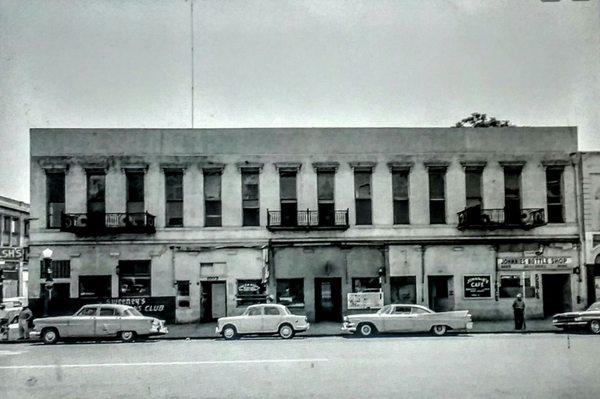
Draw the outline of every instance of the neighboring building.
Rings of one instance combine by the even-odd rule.
[[[1,298],[17,297],[18,296],[27,297],[27,281],[28,277],[27,256],[27,250],[29,235],[29,205],[25,203],[12,199],[0,196],[0,269],[2,269],[2,293]]]
[[[600,300],[600,152],[581,152],[578,161],[580,165],[581,175],[580,179],[582,184],[578,189],[578,195],[581,200],[580,206],[583,210],[583,222],[582,226],[585,236],[584,244],[585,264],[585,274],[587,282],[588,302],[590,304],[596,301]]]
[[[384,302],[409,302],[428,305],[436,310],[469,309],[476,319],[512,318],[512,300],[519,291],[525,293],[528,317],[540,317],[585,306],[585,283],[580,272],[579,229],[575,191],[577,173],[569,155],[577,151],[576,127],[514,127],[506,128],[440,128],[172,129],[31,129],[31,199],[32,203],[31,258],[38,258],[45,247],[54,250],[51,310],[56,313],[92,301],[136,303],[141,310],[183,323],[242,313],[247,304],[273,299],[314,320],[340,320],[342,314],[380,305],[380,291]],[[38,312],[45,278],[37,266],[30,269],[30,300]]]

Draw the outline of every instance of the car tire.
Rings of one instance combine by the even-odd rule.
[[[129,343],[127,342],[132,342],[135,340],[136,336],[135,332],[131,331],[123,331],[119,333],[119,337],[122,342]]]
[[[436,325],[432,327],[431,331],[434,335],[438,336],[442,336],[446,334],[447,330],[447,326],[443,325]]]
[[[364,337],[368,337],[372,336],[377,332],[375,327],[370,323],[362,323],[357,326],[357,328],[356,332],[359,336]]]
[[[294,329],[293,328],[290,324],[284,324],[279,327],[279,328],[278,332],[280,337],[284,339],[290,339],[294,337],[295,333]]]
[[[223,327],[222,331],[222,335],[225,340],[233,340],[237,338],[237,332],[236,328],[232,325],[227,325]]]
[[[42,331],[41,336],[42,340],[44,344],[55,344],[57,343],[59,339],[59,335],[58,331],[54,328],[47,328]]]
[[[600,320],[592,320],[591,322],[590,320],[589,327],[590,331],[594,334],[600,334]]]

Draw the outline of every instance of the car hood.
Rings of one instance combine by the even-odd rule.
[[[222,317],[217,320],[218,323],[221,324],[228,322],[231,322],[235,321],[240,320],[245,316],[231,316],[227,317]]]
[[[576,317],[580,316],[583,312],[567,312],[563,313],[557,314],[553,316],[554,318],[561,317]]]

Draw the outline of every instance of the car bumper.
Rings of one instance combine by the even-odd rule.
[[[150,331],[149,335],[151,336],[164,335],[168,334],[168,329],[166,326],[162,326],[158,328],[152,328]]]
[[[348,322],[344,322],[341,328],[342,332],[350,333],[354,333],[356,331],[357,327],[358,326],[354,323]]]
[[[29,339],[32,340],[37,340],[41,339],[41,332],[35,331],[30,331],[29,334]]]
[[[553,321],[553,326],[560,328],[571,326],[585,326],[587,323],[587,321]]]
[[[467,322],[466,325],[466,330],[472,330],[473,328],[473,322]]]
[[[310,323],[307,323],[303,325],[296,325],[294,328],[295,331],[298,332],[304,332],[308,331],[310,327]]]

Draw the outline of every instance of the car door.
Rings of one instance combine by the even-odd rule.
[[[279,326],[282,321],[283,316],[281,312],[281,309],[275,306],[266,306],[262,309],[264,309],[264,314],[262,318],[263,321],[262,326],[262,331],[266,333],[273,333],[278,331]]]
[[[263,310],[261,306],[256,306],[248,309],[245,315],[240,318],[238,330],[241,333],[258,333],[262,332],[262,328]]]
[[[118,309],[107,307],[100,307],[98,314],[96,318],[95,329],[95,336],[102,337],[116,336],[116,335],[121,329],[121,317],[117,310]]]
[[[408,306],[393,306],[389,314],[384,315],[384,325],[385,331],[392,332],[404,332],[413,331],[414,325],[411,316],[411,308]]]
[[[68,323],[67,336],[70,337],[93,337],[95,333],[95,324],[98,307],[94,306],[88,306],[84,307],[71,318]]]
[[[413,325],[414,332],[425,332],[429,331],[434,323],[434,318],[433,313],[428,312],[424,309],[417,307],[412,307],[411,312],[411,317]]]

